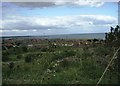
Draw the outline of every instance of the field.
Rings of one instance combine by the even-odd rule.
[[[96,84],[100,78],[109,62],[113,56],[116,50],[115,48],[106,45],[104,40],[91,39],[87,40],[71,39],[22,39],[19,38],[15,39],[4,39],[3,42],[2,47],[3,49],[2,54],[3,52],[2,61],[2,80],[3,84]],[[118,84],[118,78],[117,63],[117,59],[114,59],[114,60],[108,69],[101,81],[100,84]]]

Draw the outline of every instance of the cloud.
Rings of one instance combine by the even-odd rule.
[[[13,4],[17,6],[22,7],[33,8],[35,8],[38,7],[36,8],[40,7],[38,8],[43,7],[50,7],[55,5],[55,3],[53,2],[11,2],[11,4]]]
[[[53,0],[1,0],[5,2],[50,2],[50,1],[53,1]],[[118,2],[119,0],[100,0],[100,1],[104,1],[104,2]],[[74,0],[64,0],[64,1],[74,1]],[[54,1],[56,1],[54,0]]]
[[[45,30],[60,29],[70,29],[74,28],[87,29],[85,28],[89,29],[90,26],[108,26],[112,25],[117,24],[117,19],[115,17],[103,15],[75,15],[73,16],[63,16],[47,17],[31,17],[15,16],[10,16],[9,18],[5,19],[3,19],[2,24],[3,31],[4,30],[17,30],[15,29],[20,30]]]
[[[49,0],[51,1],[47,1],[35,2],[9,2],[9,3],[17,6],[18,7],[34,8],[36,8],[48,7],[59,6],[79,6],[82,7],[80,6],[84,7],[83,6],[98,7],[102,6],[104,3],[104,2],[99,1],[101,0]]]

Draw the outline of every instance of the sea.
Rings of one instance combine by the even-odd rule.
[[[9,36],[1,37],[5,39],[16,38],[24,38],[35,39],[33,38],[38,39],[105,39],[105,33],[86,33],[82,34],[67,34],[53,35],[49,35],[35,36]]]

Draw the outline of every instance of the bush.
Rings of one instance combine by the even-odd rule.
[[[29,63],[30,62],[32,61],[32,58],[27,56],[26,58],[25,56],[25,62]]]
[[[105,40],[107,45],[119,47],[120,45],[120,40],[119,42],[120,38],[120,27],[117,25],[115,28],[111,27],[111,32],[107,33],[105,33],[106,35],[105,39],[106,38]]]
[[[72,50],[67,50],[63,52],[63,55],[67,56],[65,57],[73,56],[77,53],[76,52]]]
[[[30,56],[26,56],[25,58],[25,62],[29,63],[32,62],[32,57]]]
[[[65,59],[61,62],[61,66],[64,67],[68,67],[70,63]]]
[[[41,50],[40,48],[41,52],[46,52],[50,49],[46,48],[41,48]]]
[[[82,56],[88,58],[86,57],[90,57],[92,54],[88,51],[84,51],[86,52],[82,53]]]
[[[111,47],[100,46],[96,48],[95,51],[96,55],[101,56],[105,56],[110,54],[111,56],[112,52],[110,51],[113,51]]]
[[[33,60],[38,58],[40,54],[41,55],[43,54],[39,53],[28,53],[25,58],[25,62],[32,62]]]
[[[3,53],[2,51],[2,61],[8,61],[10,59],[9,56],[9,52],[8,51],[4,51]]]
[[[13,69],[15,64],[12,62],[9,63],[9,68],[12,69]]]
[[[2,56],[2,61],[9,61],[11,59],[7,56]]]
[[[22,55],[17,55],[17,59],[21,59],[22,57]]]
[[[53,59],[56,59],[54,60],[58,59],[62,59],[68,57],[73,56],[77,53],[75,51],[69,50],[64,50],[66,51],[62,51],[61,53],[56,53],[53,57]]]
[[[27,47],[23,46],[25,47],[22,47],[22,49],[25,53],[26,52],[28,51]]]

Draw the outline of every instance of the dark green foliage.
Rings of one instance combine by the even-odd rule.
[[[115,28],[111,27],[111,32],[107,33],[105,33],[106,35],[105,39],[106,43],[110,45],[111,46],[116,46],[114,47],[120,46],[120,27],[117,25]]]
[[[33,42],[32,43],[25,39],[26,40],[19,43],[23,43],[18,47],[17,47],[6,50],[3,51],[3,56],[7,56],[11,59],[5,60],[8,62],[2,62],[2,69],[3,67],[2,74],[2,79],[4,84],[96,84],[105,69],[106,66],[113,55],[114,53],[114,48],[101,44],[93,43],[93,41],[87,40],[85,41],[91,42],[91,44],[84,45],[84,43],[79,46],[81,47],[67,46],[61,46],[61,44],[70,44],[80,42],[80,40],[71,40],[73,41],[67,40],[59,40],[59,42],[54,42],[57,44],[56,46],[52,45],[54,41],[46,42],[40,41],[39,43]],[[111,70],[111,69],[108,70],[106,74],[103,78],[101,82],[103,84],[110,84],[117,83],[117,81],[117,66],[115,62],[115,65],[113,64],[116,68],[116,69]],[[33,46],[25,47],[26,43],[31,44],[33,44]],[[114,29],[110,31],[113,33]],[[118,57],[120,57],[120,54],[118,54]],[[117,59],[114,61],[117,62]],[[109,78],[112,77],[111,79]]]
[[[10,59],[9,56],[9,52],[7,51],[3,51],[2,54],[2,61],[8,61]]]
[[[32,61],[32,58],[28,56],[25,57],[25,62],[29,63],[30,62]]]
[[[67,67],[71,64],[70,63],[67,59],[65,59],[61,62],[61,66],[63,67]]]
[[[20,55],[17,55],[17,59],[21,59],[22,57],[21,53]]]
[[[14,68],[14,63],[12,62],[9,63],[9,68],[12,69]]]
[[[50,49],[46,48],[41,48],[41,50],[40,48],[41,52],[46,52]]]
[[[97,39],[93,39],[93,43],[94,42],[100,41]]]
[[[23,52],[27,52],[28,50],[26,46],[22,47]]]
[[[29,55],[25,57],[25,62],[28,63],[32,62],[33,58]]]
[[[86,58],[91,56],[92,54],[91,55],[90,51],[86,50],[86,52],[85,50],[83,54],[82,52],[82,57],[84,58],[85,57]]]
[[[97,46],[99,47],[96,47],[95,51],[97,52],[95,54],[99,56],[104,56],[112,54],[113,53],[109,53],[114,50],[109,47],[101,46]],[[101,53],[102,53],[102,54],[101,55]]]
[[[7,56],[2,56],[2,61],[9,61],[11,59]]]
[[[107,41],[108,37],[108,33],[105,33],[105,38]]]
[[[40,53],[28,53],[27,55],[26,53],[25,60],[24,58],[25,62],[29,62],[27,63],[32,62],[34,62],[32,61],[39,59],[37,58],[41,57],[42,54]],[[20,56],[22,57],[21,54]]]
[[[66,50],[64,51],[63,51],[59,53],[54,54],[53,59],[62,59],[68,57],[73,56],[77,53],[75,51],[71,50]]]
[[[77,53],[75,51],[71,50],[66,50],[62,52],[63,56],[67,57],[72,56],[73,56]]]
[[[110,42],[113,42],[114,38],[115,40],[115,35],[113,33],[109,33],[111,34],[108,34],[108,38],[106,39]]]
[[[2,46],[2,50],[7,50],[7,47],[6,46]]]

